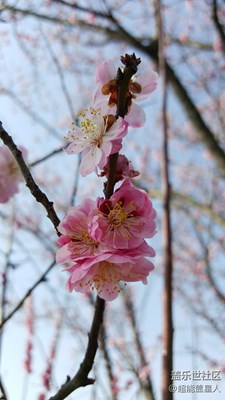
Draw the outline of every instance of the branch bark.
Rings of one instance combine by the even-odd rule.
[[[215,26],[219,35],[223,49],[224,54],[225,52],[225,32],[223,27],[219,20],[218,15],[218,7],[217,0],[213,0],[212,7],[212,17],[215,24]]]
[[[13,155],[19,166],[26,183],[26,185],[37,202],[40,202],[47,211],[47,216],[53,224],[58,235],[60,235],[57,227],[58,227],[60,221],[55,211],[53,204],[41,190],[36,183],[33,178],[30,171],[23,158],[22,153],[17,147],[12,138],[4,129],[2,126],[2,122],[0,120],[0,137],[5,145],[9,148]]]

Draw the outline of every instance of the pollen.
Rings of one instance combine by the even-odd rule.
[[[116,265],[106,261],[101,261],[99,264],[97,273],[95,275],[93,281],[93,283],[96,289],[99,294],[104,290],[105,291],[110,295],[121,292],[120,291],[119,282],[121,279],[121,275],[119,272],[119,270]]]
[[[110,210],[108,218],[109,218],[110,224],[116,227],[122,226],[126,220],[129,214],[124,208],[122,205],[122,202],[117,202],[115,206],[112,210]]]
[[[113,208],[108,210],[108,212],[104,214],[104,218],[106,218],[108,222],[108,228],[106,234],[106,236],[113,234],[114,238],[118,237],[122,237],[128,239],[128,240],[132,238],[133,234],[140,232],[140,228],[143,224],[143,221],[140,220],[140,218],[136,217],[136,213],[137,207],[136,202],[132,201],[125,207],[122,201],[117,201]]]
[[[72,255],[76,256],[79,254],[90,253],[94,253],[97,248],[98,248],[99,244],[98,242],[91,238],[87,230],[80,225],[80,227],[78,224],[73,227],[75,233],[71,235],[70,247],[73,252]]]

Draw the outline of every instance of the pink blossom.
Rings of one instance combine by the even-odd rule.
[[[116,298],[121,289],[120,285],[120,281],[129,282],[142,281],[145,285],[147,282],[147,277],[154,266],[146,257],[153,257],[155,254],[154,250],[144,241],[143,236],[133,241],[135,246],[113,246],[111,242],[102,237],[101,240],[95,239],[101,228],[101,221],[96,220],[101,211],[97,209],[97,203],[89,199],[85,199],[81,205],[71,208],[64,219],[59,225],[59,230],[62,234],[58,241],[61,248],[57,251],[56,260],[59,263],[73,262],[66,270],[71,273],[67,283],[67,289],[87,293],[95,287],[100,297],[106,300],[112,300]],[[141,208],[137,217],[138,223],[131,223],[131,232],[137,226],[150,236],[155,229],[154,223],[150,220],[150,225],[151,229],[147,229],[142,220],[146,217],[147,221],[150,214],[155,215],[152,208],[146,200],[147,196],[144,191],[140,191],[138,198],[136,201],[136,206]],[[116,207],[117,202],[123,198],[123,205],[125,209],[130,211],[129,203],[125,195],[127,191],[128,197],[133,203],[137,196],[136,192],[132,194],[131,192],[140,190],[134,188],[130,185],[129,181],[125,181],[121,188],[117,190],[111,198],[112,207]],[[128,223],[126,226],[128,233],[130,228]],[[152,210],[146,213],[143,209],[144,206],[146,210]],[[115,240],[116,245],[120,244]],[[99,223],[100,228],[96,226]],[[132,211],[135,212],[134,206]],[[136,218],[133,214],[131,217]],[[124,241],[120,242],[124,245]]]
[[[0,203],[4,203],[8,202],[10,198],[16,194],[19,190],[19,183],[23,181],[23,177],[20,171],[20,169],[16,161],[7,146],[4,145],[0,147]],[[26,156],[27,152],[23,147],[18,148],[21,150],[24,156]]]
[[[153,249],[144,242],[142,244],[134,249],[118,250],[115,252],[106,252],[92,257],[77,261],[76,263],[66,269],[71,274],[67,282],[67,289],[70,291],[74,290],[76,291],[85,293],[95,288],[99,296],[100,297],[106,300],[114,300],[118,295],[121,290],[120,281],[131,282],[142,281],[145,285],[147,282],[147,277],[154,268],[152,263],[143,257],[150,256],[151,258],[154,254]]]
[[[65,139],[71,142],[66,151],[69,154],[76,154],[82,152],[82,161],[80,167],[80,172],[82,176],[85,176],[96,170],[97,166],[100,168],[104,167],[107,161],[107,157],[111,154],[117,153],[122,148],[121,144],[122,138],[127,134],[127,123],[121,118],[116,119],[113,115],[104,115],[101,110],[101,108],[95,108],[89,107],[79,114],[80,118],[80,127],[73,125],[72,131],[69,132]]]
[[[71,208],[63,220],[59,225],[58,229],[62,235],[58,240],[59,245],[62,246],[57,252],[56,257],[56,261],[59,263],[65,263],[70,261],[74,261],[88,257],[96,256],[104,248],[104,244],[97,241],[92,238],[89,231],[88,220],[90,213],[96,210],[96,202],[90,199],[85,199],[81,205]]]
[[[46,400],[46,395],[44,393],[40,393],[42,394],[39,394],[38,400]]]
[[[149,69],[136,74],[131,78],[126,96],[128,104],[128,113],[125,117],[125,119],[131,126],[138,127],[143,126],[146,118],[143,110],[136,102],[145,100],[156,88],[158,74],[154,71]],[[107,60],[97,66],[95,77],[96,81],[99,85],[94,97],[94,103],[98,106],[105,107],[107,113],[115,114],[118,95],[118,87],[116,78],[117,74],[117,69],[112,60]],[[106,96],[108,96],[107,106],[106,104]]]
[[[123,249],[136,247],[146,238],[152,237],[156,232],[156,225],[155,221],[156,213],[148,196],[145,191],[134,187],[127,178],[122,184],[108,200],[102,198],[98,198],[97,203],[98,212],[94,211],[91,224],[91,235],[97,241],[106,243],[110,247]]]
[[[126,157],[126,156],[119,154],[117,163],[116,168],[115,182],[117,182],[124,179],[125,178],[132,178],[137,176],[140,174],[139,171],[135,171],[131,163]],[[106,165],[104,166],[103,170],[99,176],[106,176],[108,179],[108,170],[109,172],[108,160]]]

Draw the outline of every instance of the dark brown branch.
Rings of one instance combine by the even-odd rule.
[[[53,224],[58,235],[60,235],[57,227],[58,227],[60,221],[54,209],[53,202],[49,201],[46,195],[40,189],[34,180],[23,158],[22,153],[17,147],[13,141],[11,136],[6,132],[2,126],[2,124],[0,121],[0,137],[5,145],[9,148],[17,162],[20,168],[22,174],[25,180],[27,186],[37,202],[40,202],[47,211],[47,216]]]
[[[63,400],[76,389],[82,386],[86,386],[94,383],[93,379],[88,378],[88,375],[91,370],[93,366],[95,356],[97,351],[98,345],[98,337],[101,326],[103,321],[103,317],[105,305],[105,301],[97,297],[94,317],[89,335],[88,345],[83,362],[82,362],[78,371],[76,375],[71,379],[68,377],[66,382],[61,388],[56,395],[51,397],[49,400]]]
[[[68,3],[67,1],[61,0],[52,0],[53,3],[58,3],[68,7],[71,9],[85,12],[94,14],[96,17],[107,18],[105,19],[110,19],[110,15],[107,14],[91,8],[84,7],[75,3]]]
[[[220,37],[220,38],[224,53],[225,53],[225,33],[222,25],[219,20],[218,15],[218,13],[217,0],[213,0],[212,5],[212,14],[213,20],[215,24],[217,31]]]
[[[89,29],[93,31],[100,31],[104,33],[108,33],[111,37],[114,37],[116,33],[115,31],[106,27],[99,25],[94,25],[84,20],[79,19],[75,19],[77,20],[71,22],[68,18],[60,18],[56,16],[50,16],[46,14],[36,11],[18,7],[6,4],[2,5],[2,7],[3,7],[1,11],[7,11],[11,13],[17,15],[15,14],[21,15],[25,17],[32,17],[42,21],[52,23],[56,23],[64,26],[73,27],[78,27],[86,29]],[[4,22],[8,22],[7,20]]]

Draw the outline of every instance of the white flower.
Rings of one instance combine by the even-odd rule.
[[[76,154],[82,152],[82,159],[80,167],[80,172],[82,176],[85,176],[96,170],[96,167],[103,168],[107,162],[107,157],[111,154],[117,153],[122,148],[121,144],[122,138],[127,134],[127,124],[120,116],[117,120],[113,115],[103,115],[101,108],[95,108],[90,107],[79,113],[80,121],[80,125],[79,127],[74,124],[71,132],[64,138],[72,143],[67,147],[66,152],[69,154]]]

